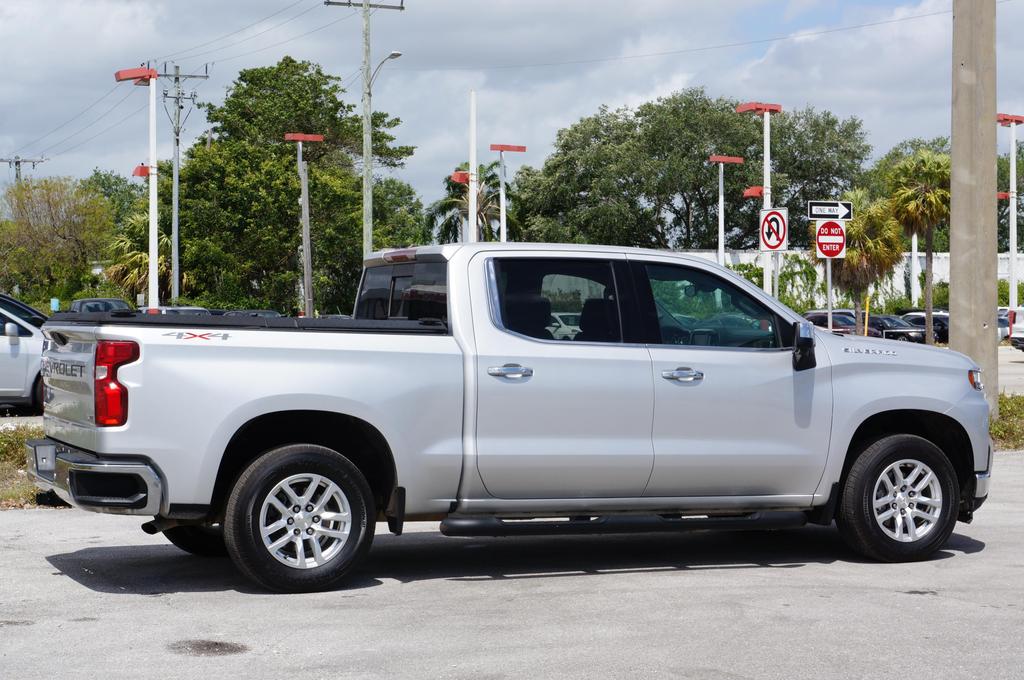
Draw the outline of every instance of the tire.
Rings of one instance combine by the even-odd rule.
[[[44,409],[44,385],[41,375],[35,379],[32,390],[32,410],[37,413],[42,414]]]
[[[222,527],[218,526],[190,525],[183,525],[167,529],[162,533],[173,545],[190,554],[203,557],[223,557],[228,556]]]
[[[955,526],[959,502],[959,490],[955,470],[946,455],[931,442],[918,436],[902,434],[887,436],[868,445],[857,457],[847,475],[837,516],[837,524],[842,537],[851,548],[868,558],[886,562],[907,562],[927,559],[946,543]]]
[[[321,446],[299,444],[280,447],[264,453],[242,472],[232,490],[226,505],[224,527],[227,550],[234,563],[245,576],[264,589],[285,592],[309,592],[326,590],[337,586],[365,557],[372,543],[376,517],[373,495],[365,478],[354,464],[338,452]],[[265,542],[262,530],[265,526],[269,531]]]

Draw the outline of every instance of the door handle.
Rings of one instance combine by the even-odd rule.
[[[696,382],[703,381],[704,375],[701,371],[687,367],[680,367],[674,370],[667,370],[662,372],[662,377],[668,380],[672,380],[680,382]]]
[[[534,373],[533,369],[516,364],[511,363],[500,366],[492,366],[487,369],[488,375],[503,378],[518,379],[532,377]]]

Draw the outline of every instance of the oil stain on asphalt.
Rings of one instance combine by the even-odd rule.
[[[248,647],[237,643],[209,640],[195,639],[178,641],[168,645],[168,649],[173,652],[190,656],[223,656],[243,653],[248,651]]]

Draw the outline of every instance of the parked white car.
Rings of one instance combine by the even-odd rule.
[[[31,406],[42,409],[43,400],[43,383],[39,373],[44,340],[43,332],[33,322],[38,323],[38,319],[29,314],[23,313],[16,307],[6,305],[0,308],[0,323],[2,323],[3,336],[0,340],[0,405]]]
[[[265,588],[301,592],[333,587],[364,560],[379,518],[399,535],[406,521],[440,521],[445,535],[496,536],[787,527],[835,521],[849,546],[873,560],[924,560],[944,545],[958,520],[969,521],[988,494],[992,456],[980,370],[970,358],[952,350],[822,332],[754,285],[707,260],[661,251],[571,245],[478,243],[426,247],[381,253],[367,260],[352,319],[240,318],[178,315],[58,315],[47,325],[45,439],[29,443],[29,471],[39,484],[84,509],[152,516],[144,527],[192,553],[228,553],[243,573]],[[581,316],[574,340],[556,340],[549,328],[553,300]]]

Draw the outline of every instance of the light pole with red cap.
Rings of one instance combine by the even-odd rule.
[[[1009,307],[1014,311],[1017,307],[1017,275],[1016,271],[1017,249],[1017,188],[1016,165],[1017,150],[1016,125],[1024,123],[1024,116],[1007,114],[997,114],[997,123],[1010,129],[1009,178],[1010,185],[1007,197],[1009,201]]]
[[[718,254],[717,256],[718,264],[725,266],[725,222],[724,177],[724,164],[743,164],[743,158],[734,156],[713,155],[709,157],[709,162],[718,164],[719,203],[718,210]]]
[[[302,133],[285,133],[285,140],[297,142],[297,164],[300,181],[300,193],[301,215],[303,282],[303,304],[305,316],[312,317],[314,312],[312,280],[311,247],[307,164],[303,161],[302,146],[303,142],[323,142],[323,135]]]
[[[506,196],[506,179],[505,152],[525,152],[527,146],[503,144],[490,144],[490,151],[499,151],[499,201],[500,205],[499,234],[499,239],[502,243],[507,241],[507,219]]]
[[[156,143],[156,82],[158,75],[156,70],[146,67],[118,70],[114,75],[117,82],[132,81],[136,85],[148,85],[149,95],[149,162],[144,175],[136,168],[134,175],[148,177],[149,191],[149,233],[148,264],[148,284],[147,307],[159,307],[158,252],[157,174]]]
[[[751,112],[763,117],[763,209],[767,210],[772,207],[771,184],[770,118],[772,113],[781,113],[782,109],[781,105],[761,102],[747,102],[737,106],[736,113],[743,113]],[[771,257],[766,257],[764,261],[764,272],[763,287],[765,291],[771,294],[773,290],[772,265],[775,264],[777,270],[777,253],[771,253]],[[779,294],[776,289],[775,294]]]

